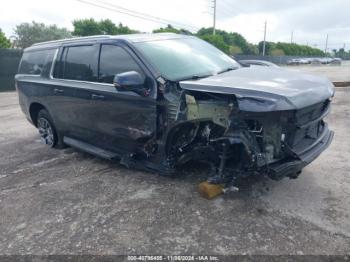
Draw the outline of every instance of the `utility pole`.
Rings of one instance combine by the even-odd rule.
[[[213,0],[213,35],[215,35],[216,25],[216,0]]]
[[[264,26],[264,33],[263,48],[263,56],[265,56],[266,41],[266,33],[267,21],[265,21]]]
[[[291,45],[293,42],[293,37],[294,31],[292,29],[291,34]]]
[[[325,51],[324,50],[325,54],[326,55],[328,47],[328,35],[327,33],[326,38]]]

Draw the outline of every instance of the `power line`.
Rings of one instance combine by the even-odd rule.
[[[237,10],[234,10],[230,7],[232,6],[230,6],[224,2],[220,1],[218,4],[218,9],[226,11],[232,13],[236,13]],[[224,9],[221,8],[226,8]],[[223,4],[225,5],[222,5]]]
[[[223,0],[220,0],[220,3],[224,3],[222,4],[226,5],[227,8],[231,9],[231,11],[234,11],[232,12],[237,13],[237,11],[239,12],[243,12],[244,14],[244,11],[237,7],[237,3],[236,5],[230,5],[232,4],[230,1],[230,3]]]
[[[123,10],[127,12],[131,12],[132,14],[136,14],[135,13],[141,16],[150,17],[151,19],[162,20],[168,22],[166,23],[176,24],[185,27],[187,26],[193,28],[197,30],[198,28],[194,26],[185,24],[168,19],[166,19],[155,16],[140,12],[129,9],[113,4],[106,1],[98,0],[94,0],[103,4],[109,5],[119,9]]]
[[[238,14],[238,12],[240,12],[244,13],[245,12],[235,6],[233,6],[230,4],[222,0],[218,0],[217,3],[217,10],[219,13],[223,13],[225,16],[230,17],[231,17]]]
[[[222,9],[220,6],[221,1],[219,2],[220,1],[216,1],[216,12],[220,14],[220,13],[226,16],[231,17],[232,15],[232,11],[231,13],[228,9],[227,11],[227,7],[226,9]],[[211,5],[210,8],[213,9],[213,5]],[[211,3],[213,3],[213,0],[210,0]],[[207,12],[210,13],[212,15],[214,14],[211,12]],[[217,15],[215,16],[219,17]]]
[[[220,9],[217,5],[217,13],[220,14],[220,12],[223,16],[227,17],[231,17],[234,15],[229,11],[224,9]]]
[[[164,24],[171,24],[175,26],[176,25],[179,27],[192,28],[191,30],[196,29],[194,30],[198,30],[198,28],[194,26],[190,25],[187,25],[173,21],[153,16],[135,11],[115,5],[103,1],[95,0],[100,3],[102,4],[100,4],[94,3],[90,1],[82,0],[76,0],[76,1],[89,5],[97,7],[111,11],[120,13],[134,17],[154,22]]]

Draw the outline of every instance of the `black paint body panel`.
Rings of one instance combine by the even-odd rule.
[[[123,164],[160,172],[164,174],[176,166],[173,156],[181,151],[176,148],[171,152],[169,145],[171,136],[185,126],[186,122],[199,123],[197,131],[201,128],[201,139],[204,139],[208,122],[213,120],[210,115],[207,119],[186,119],[185,105],[210,97],[202,102],[204,113],[211,109],[207,105],[230,101],[229,125],[224,136],[217,138],[230,141],[231,145],[244,144],[248,150],[251,169],[266,171],[267,163],[263,157],[269,153],[267,149],[257,144],[255,132],[247,127],[248,120],[260,121],[274,128],[274,124],[281,128],[283,121],[283,139],[278,132],[272,133],[278,145],[285,143],[283,158],[270,162],[269,171],[275,177],[285,176],[300,172],[303,167],[315,159],[332,142],[333,134],[325,125],[323,134],[320,129],[323,125],[323,119],[329,111],[328,103],[334,92],[331,84],[327,79],[293,73],[279,69],[251,68],[241,68],[205,78],[176,82],[163,79],[160,73],[133,45],[133,41],[159,40],[171,37],[180,38],[185,36],[162,34],[146,36],[142,35],[110,37],[102,36],[45,43],[29,47],[25,52],[40,50],[55,50],[54,62],[63,59],[68,46],[90,45],[101,51],[101,45],[106,44],[123,48],[137,64],[145,76],[144,94],[117,89],[113,84],[103,83],[97,75],[98,82],[60,79],[53,77],[55,73],[53,67],[49,70],[52,61],[48,61],[40,75],[17,74],[15,78],[21,108],[30,122],[34,122],[30,109],[36,106],[46,108],[52,118],[57,130],[65,139],[68,144],[101,154],[113,158],[115,154],[119,156]],[[222,160],[221,151],[209,144],[201,142],[191,148],[183,159],[209,154]],[[177,143],[184,148],[186,143]],[[189,101],[182,100],[188,95]],[[314,108],[319,104],[322,108]]]
[[[138,57],[136,53],[123,41],[113,40],[100,40],[102,41],[84,42],[84,44],[92,44],[96,45],[105,44],[110,44],[123,47],[134,59],[143,70],[148,81],[146,81],[151,90],[147,97],[131,92],[126,91],[120,92],[111,84],[61,79],[52,78],[52,72],[44,71],[39,75],[31,75],[17,74],[15,78],[21,107],[27,118],[32,122],[30,111],[30,106],[36,103],[41,105],[47,109],[51,116],[58,130],[62,135],[78,139],[96,146],[104,148],[124,154],[134,152],[138,146],[140,146],[145,139],[153,135],[156,130],[156,87],[154,77],[152,73]],[[73,43],[52,47],[52,46],[45,47],[49,49],[55,48],[58,58],[62,53],[62,49],[66,46],[77,45]]]

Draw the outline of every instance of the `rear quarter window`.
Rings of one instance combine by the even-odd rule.
[[[22,57],[18,73],[21,74],[40,75],[44,72],[49,72],[51,67],[52,62],[56,49],[49,49],[45,50],[42,50],[25,52]]]

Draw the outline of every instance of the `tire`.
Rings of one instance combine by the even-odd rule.
[[[56,127],[54,126],[53,121],[50,115],[46,109],[41,109],[38,114],[37,121],[37,126],[39,133],[40,136],[43,143],[52,148],[63,148],[64,144],[62,138],[57,131]]]

